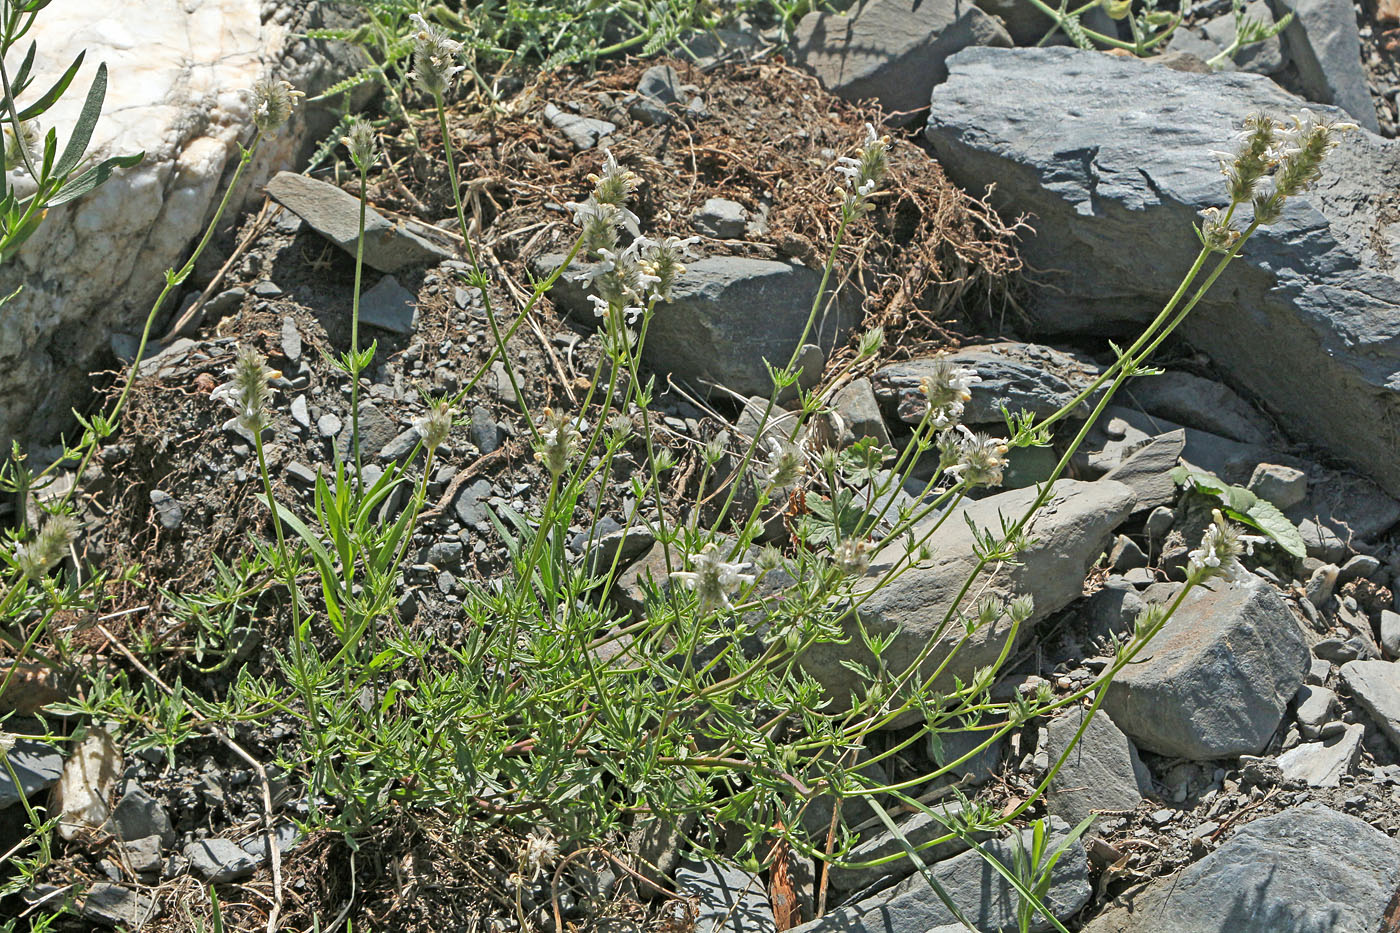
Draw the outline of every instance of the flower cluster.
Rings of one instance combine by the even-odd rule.
[[[742,573],[748,565],[723,561],[718,546],[711,542],[692,558],[693,571],[674,571],[669,575],[670,579],[697,593],[701,612],[707,612],[720,606],[727,607],[731,605],[730,598],[741,586],[753,582],[755,575]]]
[[[251,90],[253,106],[253,117],[256,127],[263,133],[271,133],[284,124],[291,116],[297,99],[305,96],[302,92],[295,90],[288,81],[268,77],[257,82]]]
[[[407,75],[416,81],[424,90],[435,98],[441,97],[451,85],[456,75],[465,67],[455,63],[463,47],[462,43],[451,39],[441,28],[426,21],[421,14],[415,13],[409,17],[414,26],[413,70]]]
[[[1002,483],[1004,470],[1008,462],[1006,457],[1009,447],[1005,439],[972,432],[965,425],[957,424],[957,433],[951,430],[945,431],[940,441],[945,460],[952,462],[946,469],[947,474],[971,486],[998,486]]]
[[[576,420],[546,407],[543,413],[543,422],[540,427],[539,438],[536,446],[535,459],[544,464],[554,478],[558,478],[564,471],[569,461],[583,438]]]
[[[351,122],[346,134],[340,141],[347,149],[356,168],[363,173],[375,162],[374,133],[371,124],[363,118],[357,118]]]
[[[1261,536],[1241,534],[1238,529],[1227,522],[1218,508],[1212,511],[1213,523],[1205,530],[1199,547],[1188,554],[1188,575],[1194,581],[1201,582],[1214,577],[1221,577],[1232,582],[1238,580],[1247,572],[1239,560],[1240,556],[1252,554],[1254,546],[1268,540]]]
[[[758,466],[758,471],[769,488],[779,488],[788,486],[795,482],[805,471],[806,463],[799,448],[784,438],[770,436],[765,439],[766,452],[763,460]]]
[[[871,545],[869,541],[846,538],[837,544],[833,551],[833,562],[841,573],[852,576],[861,576],[869,569]]]
[[[430,453],[436,451],[446,440],[452,428],[455,412],[450,403],[444,400],[430,407],[426,414],[413,422],[413,426],[420,436]]]
[[[1198,233],[1204,245],[1215,251],[1228,251],[1239,241],[1241,234],[1232,219],[1235,205],[1252,201],[1255,222],[1263,226],[1277,221],[1288,198],[1305,191],[1321,177],[1321,165],[1329,151],[1337,145],[1341,132],[1357,129],[1355,124],[1321,119],[1306,109],[1286,123],[1261,114],[1254,114],[1247,118],[1234,152],[1214,153],[1220,161],[1230,202],[1229,209],[1209,208],[1203,211],[1204,222]]]
[[[963,416],[965,403],[971,398],[970,387],[982,381],[973,369],[956,365],[946,359],[934,361],[932,373],[920,380],[920,389],[928,401],[930,422],[937,430],[945,430],[959,423]]]
[[[78,524],[71,516],[64,514],[54,514],[49,517],[33,539],[19,546],[15,551],[14,560],[22,575],[31,579],[43,576],[63,559],[77,534]]]
[[[212,393],[212,397],[225,403],[234,410],[237,424],[257,437],[268,425],[268,403],[271,395],[270,380],[280,377],[281,373],[268,367],[264,356],[251,347],[244,347],[239,352],[229,372],[231,377],[229,381],[217,387]]]
[[[840,157],[835,166],[835,170],[844,177],[841,208],[844,220],[853,220],[870,210],[869,198],[877,191],[889,168],[888,153],[890,142],[889,136],[878,136],[873,126],[865,123],[866,139],[857,157]]]

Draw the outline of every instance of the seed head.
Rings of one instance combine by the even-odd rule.
[[[531,881],[535,879],[540,873],[554,864],[559,854],[559,845],[547,829],[538,829],[532,832],[526,838],[522,853],[522,860],[524,864],[524,870],[529,872]]]
[[[950,439],[955,448],[954,455],[955,461],[945,472],[970,486],[998,486],[1002,483],[1004,470],[1007,464],[1006,455],[1009,449],[1006,440],[979,433],[975,434],[964,425],[958,424],[957,429],[962,436]]]
[[[588,174],[587,179],[595,185],[592,197],[601,203],[624,207],[627,201],[640,184],[641,180],[633,171],[623,169],[609,150],[604,149],[604,161],[601,173]]]
[[[543,413],[543,421],[540,427],[540,437],[536,447],[535,459],[544,464],[554,478],[561,475],[582,438],[574,419],[546,408]]]
[[[71,516],[64,514],[55,514],[48,517],[43,526],[31,540],[19,546],[13,555],[22,575],[30,579],[42,577],[65,557],[78,531],[77,522]]]
[[[455,412],[450,403],[444,399],[430,407],[425,415],[413,422],[414,427],[422,438],[430,453],[436,451],[447,439],[452,428]]]
[[[374,131],[370,123],[362,118],[356,118],[350,125],[345,136],[340,141],[348,150],[353,163],[361,171],[367,171],[376,159]]]
[[[778,437],[770,436],[764,441],[767,449],[763,463],[759,465],[758,471],[769,488],[779,488],[789,486],[799,478],[805,470],[806,464],[800,450],[794,445]]]
[[[1274,150],[1279,132],[1284,128],[1276,119],[1257,113],[1246,118],[1243,131],[1236,136],[1237,146],[1233,153],[1215,153],[1221,163],[1221,171],[1227,180],[1227,192],[1232,203],[1240,203],[1251,199],[1260,180],[1265,177],[1274,164],[1275,159]]]
[[[244,347],[239,352],[229,372],[231,380],[219,386],[211,393],[211,397],[222,401],[234,410],[237,423],[255,436],[259,435],[268,426],[268,405],[271,395],[270,380],[280,377],[281,373],[268,367],[264,356],[251,347]]]
[[[656,241],[645,238],[638,238],[640,255],[639,264],[644,273],[655,278],[649,296],[659,301],[670,301],[675,281],[687,271],[681,260],[689,254],[689,247],[699,241],[698,237],[683,238],[668,236],[664,240]]]
[[[838,543],[833,552],[833,561],[836,567],[844,574],[852,576],[861,576],[869,569],[871,544],[867,541],[847,538]]]
[[[426,21],[421,14],[415,13],[409,17],[415,27],[414,37],[413,71],[408,74],[428,93],[436,98],[442,96],[451,85],[455,77],[465,66],[454,64],[463,47],[462,43],[451,39],[441,28]]]
[[[868,200],[878,188],[888,172],[888,152],[890,141],[889,136],[877,136],[873,125],[866,123],[866,139],[857,156],[838,158],[835,170],[844,177],[842,209],[847,219],[854,219],[871,209]]]
[[[945,359],[935,360],[931,373],[920,380],[920,390],[928,400],[930,421],[935,429],[944,430],[960,422],[963,416],[965,403],[971,399],[970,387],[982,381],[973,369],[956,365]]]
[[[296,104],[296,100],[305,96],[302,92],[295,90],[290,83],[284,80],[265,77],[257,82],[252,89],[253,115],[255,125],[263,134],[270,134],[284,124],[290,117]]]
[[[1197,230],[1198,237],[1204,246],[1214,252],[1227,253],[1239,240],[1242,234],[1232,219],[1227,221],[1225,213],[1218,207],[1208,207],[1199,212],[1203,218],[1203,223]]]
[[[746,568],[746,564],[723,562],[717,544],[710,543],[691,558],[692,571],[678,571],[670,573],[670,579],[697,593],[701,612],[707,612],[720,606],[727,607],[731,605],[730,596],[738,591],[741,586],[753,582],[754,575],[741,573]]]

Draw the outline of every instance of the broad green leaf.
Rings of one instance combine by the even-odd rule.
[[[1263,531],[1288,553],[1300,559],[1306,557],[1306,547],[1298,528],[1271,503],[1263,499],[1257,499],[1247,513],[1259,529]]]
[[[95,76],[71,136],[55,169],[56,175],[65,176],[76,168],[86,152],[98,119],[101,113],[107,87],[107,71],[105,62],[99,65]]]

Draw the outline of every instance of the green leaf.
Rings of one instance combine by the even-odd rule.
[[[105,62],[99,65],[95,76],[72,134],[55,169],[55,173],[60,176],[66,176],[76,168],[86,152],[101,111],[107,87],[107,71]]]
[[[48,208],[66,203],[90,192],[107,181],[115,169],[134,166],[144,160],[144,151],[133,154],[111,157],[83,172],[80,176],[65,183],[47,203]]]
[[[1306,558],[1306,549],[1304,541],[1298,529],[1276,506],[1264,499],[1257,499],[1253,506],[1245,513],[1253,520],[1253,524],[1271,538],[1288,553],[1300,559]]]
[[[68,88],[81,65],[86,54],[86,50],[80,52],[68,69],[40,98],[19,112],[18,116],[21,121],[29,120],[47,111],[62,95]],[[106,79],[105,74],[105,65],[99,67],[99,74],[105,94]]]

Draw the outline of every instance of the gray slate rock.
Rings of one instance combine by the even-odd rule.
[[[488,410],[483,406],[477,405],[472,410],[469,428],[469,436],[482,455],[492,453],[500,447],[501,437],[501,429]]]
[[[1306,474],[1302,471],[1294,468],[1276,464],[1260,463],[1255,469],[1246,487],[1262,498],[1267,500],[1281,510],[1287,510],[1302,503],[1307,496],[1308,482]]]
[[[763,880],[741,869],[709,861],[683,863],[676,873],[677,892],[696,899],[695,929],[717,933],[776,933],[776,925]]]
[[[1169,419],[1186,427],[1199,429],[1247,444],[1267,444],[1271,432],[1268,423],[1246,402],[1230,388],[1218,382],[1181,371],[1166,371],[1156,375],[1136,378],[1125,388],[1126,396],[1148,413]]]
[[[175,531],[181,527],[183,520],[183,510],[179,501],[166,492],[157,489],[150,491],[149,498],[158,521],[162,528],[168,531]]]
[[[222,883],[250,876],[262,863],[265,857],[251,854],[230,840],[216,837],[190,843],[185,847],[184,854],[189,861],[193,870],[206,880],[215,883]]]
[[[891,442],[887,428],[882,417],[878,400],[869,379],[861,377],[838,390],[832,400],[832,407],[841,418],[842,434],[838,441],[842,448],[865,437],[872,437],[882,446],[888,446]]]
[[[933,845],[926,844],[949,834],[948,821],[922,812],[917,812],[896,823],[902,836],[909,845],[919,848],[919,854],[926,864],[944,860],[967,850],[969,845],[958,837]],[[910,859],[902,858],[897,861],[863,869],[831,867],[829,874],[831,885],[841,891],[858,892],[878,883],[892,884],[913,873],[915,869]],[[890,831],[882,829],[854,846],[842,860],[850,863],[871,861],[904,852],[903,844]],[[947,806],[936,809],[951,821],[961,810],[961,805],[955,800]]]
[[[489,522],[486,500],[495,492],[489,480],[479,479],[464,488],[458,495],[453,506],[456,515],[464,526],[475,527]]]
[[[1373,132],[1378,132],[1377,114],[1369,89],[1368,78],[1362,63],[1356,16],[1350,0],[1275,0],[1281,13],[1293,12],[1294,19],[1282,34],[1298,73],[1298,81],[1303,91],[1311,100],[1340,107],[1360,125]]]
[[[1380,622],[1379,629],[1381,646],[1384,650],[1387,659],[1394,660],[1400,657],[1400,613],[1387,609],[1383,609],[1380,614]]]
[[[100,882],[91,885],[75,906],[80,916],[101,926],[137,929],[160,914],[156,899],[129,886]]]
[[[294,319],[288,316],[282,319],[280,337],[280,344],[284,357],[292,362],[296,362],[300,359],[303,347],[303,343],[301,335]]]
[[[136,786],[127,791],[118,802],[109,819],[107,828],[122,840],[135,840],[154,835],[160,838],[162,844],[169,845],[175,841],[175,833],[163,805],[140,787]]]
[[[638,82],[637,92],[654,100],[664,106],[686,103],[686,97],[679,74],[669,65],[656,65],[645,70]]]
[[[319,233],[354,257],[359,231],[359,199],[331,184],[291,172],[280,172],[267,183],[267,192],[274,199],[300,216]],[[371,207],[366,210],[364,245],[364,263],[370,267],[385,273],[393,273],[412,266],[430,265],[456,258],[453,252],[415,232],[411,225],[392,222]]]
[[[793,62],[816,75],[827,90],[849,101],[877,98],[885,111],[893,113],[919,110],[927,106],[930,89],[947,78],[946,59],[956,51],[974,45],[1011,46],[1011,38],[999,21],[975,6],[955,0],[870,0],[853,16],[822,12],[809,13],[800,20],[793,44]]]
[[[376,457],[398,434],[398,426],[369,401],[361,401],[359,408],[359,444],[362,461],[368,461]],[[336,439],[336,455],[338,459],[352,463],[354,459],[351,449],[354,422],[347,416]]]
[[[1285,780],[1302,780],[1310,787],[1337,787],[1357,762],[1366,727],[1359,723],[1345,726],[1342,731],[1317,742],[1300,744],[1280,755],[1278,761]]]
[[[384,277],[370,289],[361,295],[359,314],[361,322],[396,334],[411,334],[414,330],[417,318],[416,299],[412,292],[402,286],[393,275]]]
[[[63,754],[51,744],[22,739],[17,741],[8,754],[9,762],[20,782],[17,789],[7,770],[0,767],[0,809],[18,803],[22,795],[27,798],[54,785],[62,774],[64,762]]]
[[[579,151],[591,149],[617,129],[616,124],[606,121],[585,117],[562,110],[552,103],[546,104],[543,115],[548,122],[563,133]]]
[[[1134,810],[1142,801],[1137,775],[1142,766],[1130,741],[1101,708],[1090,720],[1080,740],[1053,779],[1048,790],[1047,805],[1049,812],[1062,818],[1070,825],[1076,825],[1096,810]],[[1083,722],[1086,711],[1078,707],[1050,721],[1047,727],[1049,761],[1052,765],[1065,751]]]
[[[1178,488],[1169,471],[1177,466],[1186,444],[1186,434],[1183,428],[1156,437],[1104,474],[1103,479],[1120,482],[1130,487],[1137,497],[1136,510],[1145,510],[1172,503],[1177,496]]]
[[[710,198],[692,215],[691,222],[696,232],[706,236],[722,239],[731,239],[740,238],[744,235],[748,221],[748,213],[741,203],[725,198]]]
[[[773,387],[764,363],[765,358],[778,367],[786,365],[801,337],[820,281],[820,273],[799,264],[741,257],[713,256],[687,263],[687,272],[674,285],[671,302],[657,305],[648,333],[642,359],[653,369],[703,384],[718,384],[745,395],[768,395]],[[818,344],[826,353],[845,339],[856,320],[856,300],[837,302],[828,315],[820,316],[812,328]],[[549,295],[585,320],[596,320],[584,289],[571,273],[561,276]],[[543,271],[556,269],[563,256],[544,256],[540,264]]]
[[[1028,311],[1040,333],[1133,334],[1156,314],[1200,249],[1191,225],[1200,209],[1221,204],[1225,189],[1212,151],[1227,145],[1250,112],[1292,113],[1302,104],[1264,77],[1246,74],[1193,75],[1119,57],[1068,49],[967,49],[950,59],[950,79],[934,90],[927,136],[950,178],[973,191],[995,181],[994,205],[1037,215],[1042,235],[1025,240],[1023,256],[1032,267],[1059,270]],[[1356,464],[1392,493],[1400,492],[1400,396],[1393,388],[1400,380],[1400,281],[1392,259],[1374,250],[1375,219],[1400,183],[1400,150],[1369,133],[1349,133],[1327,159],[1325,184],[1291,201],[1279,223],[1259,233],[1182,326],[1182,337],[1208,354],[1231,380],[1267,404],[1298,437],[1323,446]],[[1344,116],[1322,107],[1326,118]]]
[[[1376,933],[1395,887],[1394,866],[1400,858],[1400,844],[1360,819],[1318,806],[1303,806],[1257,820],[1242,827],[1218,849],[1173,877],[1162,879],[1121,899],[1127,904],[1110,909],[1087,926],[1084,933]]]
[[[1025,529],[1033,543],[1017,556],[1019,563],[981,576],[978,593],[1001,598],[1027,593],[1034,597],[1034,616],[1019,629],[1023,636],[1033,629],[1034,623],[1079,598],[1085,571],[1103,551],[1114,529],[1130,514],[1134,500],[1131,490],[1119,483],[1060,480],[1045,507]],[[929,542],[933,560],[905,571],[862,604],[860,617],[868,631],[877,638],[896,633],[882,658],[890,670],[903,671],[938,631],[951,604],[977,560],[967,519],[980,528],[1000,528],[1000,515],[1020,516],[1037,495],[1033,488],[1000,493],[959,507]],[[826,686],[835,706],[843,705],[859,685],[856,675],[842,664],[843,660],[871,661],[852,622],[848,644],[817,644],[802,659],[803,668]],[[1003,618],[968,637],[933,688],[950,688],[954,677],[968,678],[975,669],[996,660],[1009,633],[1010,623]],[[923,669],[930,675],[946,658],[965,630],[952,625],[925,661]],[[903,543],[888,547],[868,572],[868,580],[877,581],[901,555]],[[972,611],[972,605],[964,602],[963,611]],[[923,525],[914,527],[918,539]]]
[[[1117,725],[1141,747],[1162,755],[1197,760],[1261,753],[1278,726],[1287,705],[1301,685],[1311,657],[1291,611],[1269,584],[1251,575],[1237,584],[1218,579],[1191,592],[1159,633],[1109,687],[1103,706]]]
[[[1360,660],[1346,663],[1341,667],[1341,681],[1354,698],[1367,712],[1396,748],[1400,750],[1400,663],[1375,660]]]
[[[819,919],[794,928],[794,933],[917,933],[943,929],[955,919],[922,874],[915,874],[890,890],[837,909]],[[950,899],[979,930],[1016,929],[1015,910],[1019,898],[1000,873],[976,851],[969,851],[928,866]],[[1044,903],[1056,917],[1063,920],[1078,911],[1090,898],[1086,853],[1082,844],[1076,839],[1055,865]],[[1015,842],[1006,838],[984,843],[983,848],[1004,866],[1012,866]],[[1063,842],[1070,828],[1060,818],[1051,816],[1047,845],[1052,850]],[[1029,930],[1042,931],[1052,928],[1050,923],[1037,913]],[[1029,848],[1029,830],[1021,831],[1021,844]]]
[[[1015,342],[1001,342],[992,344],[965,347],[954,353],[890,364],[876,372],[873,382],[877,396],[887,407],[896,408],[900,420],[910,424],[918,424],[926,407],[919,383],[943,360],[974,370],[982,381],[970,387],[971,398],[965,405],[964,420],[970,424],[1005,424],[1000,405],[1004,404],[1013,412],[1024,409],[1040,417],[1050,415],[1071,401],[1090,384],[1102,369],[1092,362],[1068,352],[1041,345]],[[1087,417],[1097,397],[1090,397],[1077,413]]]

